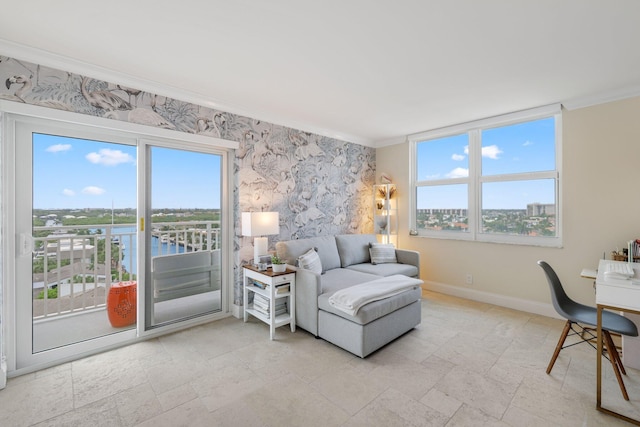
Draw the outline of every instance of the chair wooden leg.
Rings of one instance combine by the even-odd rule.
[[[617,350],[610,335],[609,331],[603,331],[604,338],[604,342],[606,349],[610,356],[609,359],[611,363],[617,379],[624,399],[628,401],[629,399],[620,371],[618,364],[616,360],[616,356],[614,356],[614,352],[617,353]],[[603,357],[600,354],[599,357]]]
[[[553,355],[550,361],[546,371],[547,374],[550,374],[557,358],[569,333],[571,329],[571,324],[572,322],[568,320],[565,324],[564,328],[559,339]]]
[[[614,349],[613,355],[612,355],[615,359],[618,366],[620,370],[623,375],[626,375],[626,371],[620,358],[620,355],[611,336],[611,333],[608,333],[609,338],[611,347],[612,348]]]

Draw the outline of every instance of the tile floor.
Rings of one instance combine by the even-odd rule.
[[[268,339],[268,326],[255,320],[246,323],[230,318],[8,380],[7,388],[0,392],[0,425],[7,426],[388,426],[614,426],[627,424],[595,410],[595,352],[584,344],[562,351],[551,376],[544,371],[562,328],[562,321],[425,291],[422,325],[363,360],[301,330],[292,334],[287,327],[278,328],[275,342]],[[615,404],[637,416],[640,400],[640,372],[630,370],[626,383],[633,402],[623,403],[609,365],[605,365],[605,396],[612,397]]]

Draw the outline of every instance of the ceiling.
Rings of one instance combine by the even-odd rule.
[[[138,88],[189,101],[197,98],[218,109],[366,145],[379,146],[401,141],[408,134],[557,102],[581,104],[640,94],[640,3],[636,0],[519,0],[395,1],[349,0],[302,1],[298,0],[191,0],[171,1],[149,0],[111,0],[107,2],[24,0],[12,2],[0,15],[0,41],[13,48],[13,56],[43,54],[40,64],[49,65],[46,58],[66,59],[66,71],[79,72],[86,66],[107,72],[118,83],[138,82]]]

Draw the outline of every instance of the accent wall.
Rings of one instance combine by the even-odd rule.
[[[241,265],[251,262],[253,255],[252,238],[241,236],[240,211],[278,211],[280,215],[280,234],[269,238],[271,250],[276,241],[335,234],[372,232],[372,188],[375,178],[375,149],[266,122],[177,100],[121,85],[0,55],[0,99],[173,130],[239,142],[239,148],[235,150],[233,210],[235,227],[234,240],[234,304],[242,305],[241,278]]]

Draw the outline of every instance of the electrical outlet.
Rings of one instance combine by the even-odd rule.
[[[472,274],[468,273],[467,272],[466,279],[466,284],[469,285],[473,284],[473,278]]]

